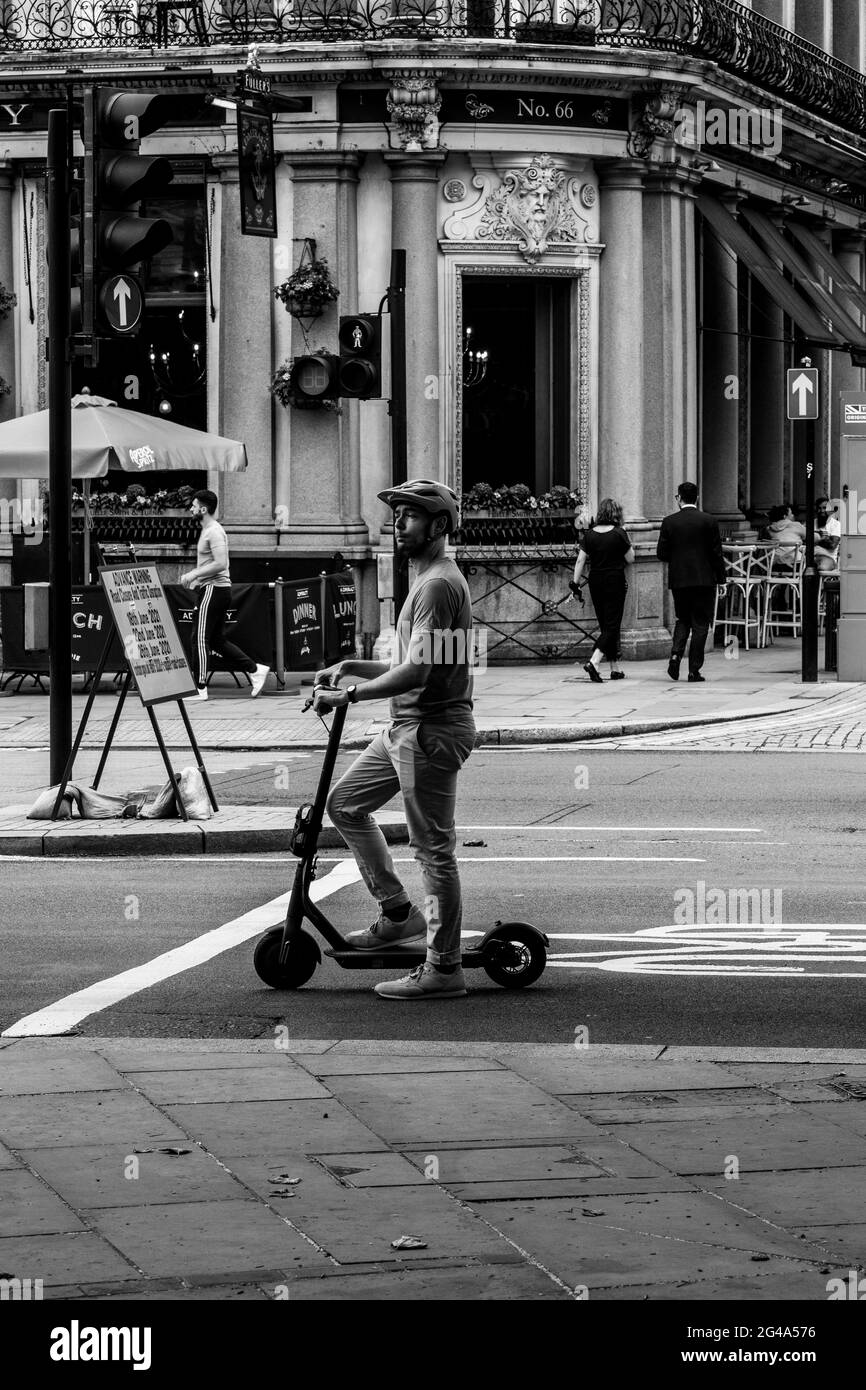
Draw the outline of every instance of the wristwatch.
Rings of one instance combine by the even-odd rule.
[[[356,703],[358,699],[357,692],[357,686],[354,684],[347,687],[346,691],[349,703]]]

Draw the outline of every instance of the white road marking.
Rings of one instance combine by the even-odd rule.
[[[522,833],[534,831],[569,831],[580,830],[584,831],[637,832],[704,832],[758,834],[763,831],[765,827],[735,827],[652,825],[630,826],[573,824],[565,825],[558,823],[553,825],[543,824],[536,824],[528,826],[514,825],[456,825],[457,832],[476,831],[518,831]]]
[[[513,863],[590,862],[652,863],[688,863],[705,864],[706,859],[693,857],[635,856],[554,856],[541,856],[457,856],[457,862],[461,864],[494,863]],[[393,863],[415,864],[416,860],[412,857],[394,858]],[[327,859],[319,862],[333,862]]]
[[[866,978],[866,970],[851,968],[866,965],[866,924],[861,923],[713,924],[699,924],[691,926],[668,925],[621,933],[547,933],[549,940],[608,942],[608,949],[556,953],[547,960],[550,967],[643,975],[734,976],[802,978]],[[815,968],[828,965],[838,967],[830,970]]]
[[[282,922],[290,896],[290,891],[198,937],[139,966],[91,985],[21,1019],[1,1033],[3,1037],[50,1036],[66,1034],[90,1014],[109,1008],[131,995],[202,964]],[[312,882],[310,896],[315,902],[360,879],[360,873],[353,859],[343,859],[325,878]]]

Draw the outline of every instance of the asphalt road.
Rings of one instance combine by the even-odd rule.
[[[304,989],[287,994],[266,988],[253,971],[252,950],[263,929],[283,916],[281,904],[210,938],[208,934],[280,897],[288,889],[295,861],[282,858],[3,861],[0,883],[0,935],[4,964],[0,995],[0,1029],[48,1009],[34,1029],[77,1032],[87,1035],[495,1040],[564,1043],[578,1036],[591,1042],[797,1047],[866,1047],[861,998],[866,968],[866,897],[860,755],[750,755],[601,752],[561,748],[476,752],[462,774],[458,818],[467,931],[486,929],[496,918],[533,921],[551,937],[550,963],[540,982],[526,992],[503,992],[481,970],[470,974],[467,999],[417,1005],[383,1002],[370,992],[380,973],[344,971],[327,959]],[[339,929],[371,922],[370,898],[332,850],[320,862],[319,885],[342,884],[322,904]],[[140,966],[147,968],[116,997],[102,989],[64,1015],[53,1006],[70,995]],[[293,763],[288,786],[272,792],[295,801],[311,794],[318,759]],[[258,765],[250,774],[235,770],[233,799],[261,799],[274,770]],[[187,946],[167,978],[157,957]],[[421,892],[417,870],[406,862],[407,884]]]

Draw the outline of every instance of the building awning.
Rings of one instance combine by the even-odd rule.
[[[832,280],[834,294],[845,300],[849,308],[856,314],[866,314],[866,294],[858,281],[854,279],[828,247],[812,230],[804,225],[792,220],[788,224],[788,229],[802,247],[816,262]]]
[[[764,213],[745,206],[741,210],[741,216],[758,235],[770,251],[792,275],[805,296],[811,300],[818,313],[830,326],[833,334],[840,336],[842,344],[866,349],[866,336],[858,321],[851,317],[835,293],[831,293],[818,277],[817,272]],[[835,281],[843,271],[827,248],[825,249],[832,266],[830,273]]]
[[[785,279],[774,257],[769,254],[717,200],[702,194],[697,199],[699,210],[713,229],[743,263],[779,306],[793,321],[808,340],[818,345],[844,350],[848,343],[833,320],[829,323],[798,290]],[[858,327],[858,344],[861,337]]]

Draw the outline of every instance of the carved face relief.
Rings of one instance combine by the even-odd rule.
[[[520,250],[528,262],[535,262],[543,255],[551,242],[578,242],[583,232],[568,198],[566,173],[554,165],[547,155],[536,158],[528,167],[507,171],[498,189],[486,198],[484,215],[477,234],[479,239],[500,240],[513,239],[516,231]]]

